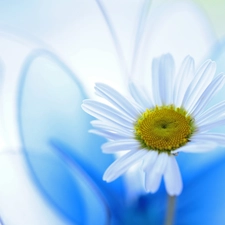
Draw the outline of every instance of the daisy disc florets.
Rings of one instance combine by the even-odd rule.
[[[159,187],[163,176],[168,194],[173,195],[179,195],[182,189],[182,182],[180,172],[175,157],[179,152],[202,152],[212,150],[218,145],[225,145],[225,135],[212,132],[212,129],[225,123],[225,102],[222,102],[207,109],[207,105],[212,98],[223,86],[225,82],[225,77],[223,73],[215,76],[216,66],[215,62],[208,60],[202,64],[198,70],[194,70],[194,61],[189,55],[185,58],[178,73],[174,72],[174,63],[172,55],[168,54],[153,60],[152,68],[151,83],[147,86],[150,91],[146,91],[145,87],[131,81],[129,83],[129,91],[131,96],[125,97],[113,88],[105,84],[99,83],[96,84],[96,94],[108,101],[108,104],[93,100],[84,100],[82,107],[85,111],[98,119],[91,122],[95,129],[90,131],[110,140],[101,147],[104,153],[116,153],[120,151],[128,151],[111,165],[109,167],[104,174],[103,179],[109,182],[114,180],[125,172],[132,166],[142,160],[142,168],[145,174],[145,190],[154,193]]]
[[[193,118],[189,115],[187,113],[184,109],[180,108],[176,108],[172,105],[164,106],[152,108],[153,109],[148,109],[142,114],[140,116],[135,124],[134,129],[136,139],[141,143],[142,148],[151,150],[155,150],[159,153],[164,152],[171,153],[171,151],[176,149],[186,144],[190,139],[190,138],[196,129],[195,127]]]

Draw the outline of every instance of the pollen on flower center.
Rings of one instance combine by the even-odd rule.
[[[176,108],[172,105],[167,106],[163,106],[159,107],[157,106],[152,109],[148,109],[140,116],[135,124],[135,133],[136,137],[140,142],[143,147],[152,150],[165,151],[169,152],[182,146],[186,144],[191,136],[195,130],[194,122],[192,117],[182,108]]]

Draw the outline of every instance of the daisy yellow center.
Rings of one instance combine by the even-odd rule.
[[[146,148],[150,150],[154,150],[170,152],[170,151],[178,148],[186,144],[191,136],[195,130],[193,119],[183,108],[176,108],[172,105],[167,106],[163,106],[159,107],[157,106],[152,109],[147,109],[138,119],[135,125],[135,133],[136,137],[141,143],[142,147]]]

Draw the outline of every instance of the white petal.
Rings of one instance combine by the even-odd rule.
[[[116,141],[110,142],[108,142],[102,145],[102,147],[101,147],[103,152],[106,153],[114,153],[118,151],[129,150],[134,150],[140,148],[140,143],[133,139],[125,139]]]
[[[213,120],[209,121],[206,121],[205,123],[198,127],[199,132],[203,133],[208,131],[216,127],[222,126],[225,125],[225,115],[220,115],[222,116],[219,116]]]
[[[153,150],[150,150],[146,157],[144,158],[142,166],[143,171],[145,172],[152,169],[152,167],[153,167],[156,160],[158,156],[158,152]]]
[[[153,97],[154,105],[162,105],[162,102],[160,94],[160,90],[159,75],[159,71],[160,59],[158,58],[154,58],[152,64],[152,95]]]
[[[224,134],[210,133],[206,133],[204,134],[199,134],[192,138],[194,142],[195,141],[210,142],[215,142],[215,144],[221,145],[225,145],[225,136]]]
[[[225,76],[224,74],[220,74],[210,83],[201,96],[198,100],[193,108],[189,108],[189,112],[194,115],[194,116],[199,114],[204,108],[211,99],[223,86],[225,82]]]
[[[170,54],[166,54],[157,59],[153,59],[152,68],[152,94],[154,102],[155,105],[170,104],[173,102],[173,95],[172,97],[173,90],[174,70],[174,61],[171,55]]]
[[[115,141],[115,140],[122,139],[126,138],[127,137],[118,134],[107,131],[97,130],[92,129],[87,132],[92,133],[103,137],[107,139]]]
[[[126,137],[130,138],[133,137],[133,131],[130,130],[115,124],[112,124],[108,123],[98,120],[93,120],[95,121],[91,121],[92,126],[101,130],[104,130],[113,132],[123,136]]]
[[[145,188],[147,192],[155,193],[158,189],[160,185],[162,178],[162,174],[155,173],[153,169],[152,171],[149,171],[145,173]]]
[[[147,109],[145,108],[151,108],[153,105],[152,101],[149,94],[146,93],[146,91],[143,91],[144,87],[140,88],[133,82],[129,82],[129,89],[132,96],[135,100],[137,102],[142,106],[144,111]]]
[[[93,100],[87,99],[88,100],[84,100],[82,105],[82,109],[91,115],[97,118],[98,119],[105,121],[113,122],[125,127],[132,129],[134,120],[133,120],[128,116],[124,115],[119,111],[116,110],[109,106],[99,102]]]
[[[148,170],[145,171],[145,187],[146,191],[153,193],[154,193],[158,190],[162,177],[163,174],[167,165],[168,157],[169,156],[165,153],[160,153],[162,154],[159,154],[153,166],[153,167]]]
[[[173,95],[172,97],[173,89],[174,71],[174,61],[171,55],[169,54],[165,54],[167,55],[162,56],[160,60],[159,71],[158,75],[159,83],[159,87],[161,99],[163,104],[171,104],[173,101]]]
[[[225,101],[224,101],[222,102],[221,102],[215,105],[204,112],[204,113],[196,115],[195,118],[195,120],[197,124],[197,126],[200,126],[206,124],[211,121],[212,121],[216,118],[221,117],[222,115],[225,111]]]
[[[177,106],[181,106],[185,92],[186,92],[188,86],[193,78],[194,74],[194,61],[192,57],[188,56],[184,59],[184,60],[178,73],[175,81],[174,82],[174,95],[173,93],[174,99],[174,104]]]
[[[108,167],[103,176],[103,180],[110,182],[114,180],[124,173],[132,166],[142,159],[148,152],[149,151],[143,150],[134,150],[132,151],[131,151],[126,154],[118,159]]]
[[[171,153],[184,152],[196,153],[205,152],[213,150],[217,147],[217,145],[211,142],[204,141],[203,143],[201,142],[198,143],[197,141],[195,142],[191,142],[182,147],[178,148],[177,150],[171,151]]]
[[[127,99],[118,92],[111,87],[105,84],[101,83],[97,83],[95,88],[96,90],[96,94],[106,99],[119,109],[125,113],[131,116],[131,117],[135,118],[140,114],[140,110],[137,109],[138,105],[136,108],[135,105],[137,104],[133,103],[133,104],[130,102],[132,101]]]
[[[157,160],[154,166],[154,169],[153,169],[156,173],[163,174],[167,164],[168,157],[169,157],[167,153],[160,153],[158,156]]]
[[[179,168],[177,164],[176,160],[174,156],[170,156],[168,160],[167,166],[165,171],[164,176],[165,185],[167,192],[170,196],[179,195],[181,192],[183,187],[182,180]]]
[[[193,107],[199,98],[206,88],[211,82],[215,74],[216,68],[216,64],[210,60],[207,60],[200,68],[197,72],[189,86],[184,96],[183,103],[184,108],[188,110],[189,112],[189,108]]]

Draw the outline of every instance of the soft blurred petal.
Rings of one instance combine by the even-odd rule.
[[[100,177],[103,172],[109,164],[113,161],[113,157],[108,155],[102,155],[100,147],[103,142],[101,138],[88,133],[91,118],[81,108],[81,103],[85,96],[82,88],[76,77],[65,64],[60,61],[55,55],[48,51],[40,50],[32,53],[27,59],[22,70],[18,99],[18,112],[19,126],[22,143],[25,152],[26,160],[32,175],[37,186],[51,204],[73,222],[84,220],[89,217],[85,216],[86,208],[84,201],[83,191],[80,187],[79,178],[71,175],[67,168],[62,163],[61,159],[56,156],[49,144],[52,138],[56,138],[74,147],[79,155],[95,166]],[[34,152],[37,152],[46,157],[44,164],[40,158],[33,157]],[[122,185],[122,179],[113,185]],[[121,187],[117,192],[122,192]]]
[[[117,193],[116,187],[117,188],[119,187],[118,186],[110,184],[107,184],[104,180],[103,182],[102,178],[96,169],[95,165],[91,165],[87,160],[88,159],[83,159],[78,155],[76,153],[71,147],[57,140],[53,139],[52,141],[51,139],[51,144],[53,147],[56,153],[57,153],[69,164],[76,168],[76,167],[80,169],[83,174],[83,177],[89,180],[89,188],[93,188],[96,189],[100,196],[107,205],[109,210],[108,214],[109,212],[110,221],[117,221],[117,222],[121,221],[125,207],[124,197]],[[92,206],[95,204],[89,199],[90,209],[88,212],[88,217],[95,211]],[[86,196],[86,195],[83,191],[82,194]],[[96,215],[96,212],[93,213]]]

